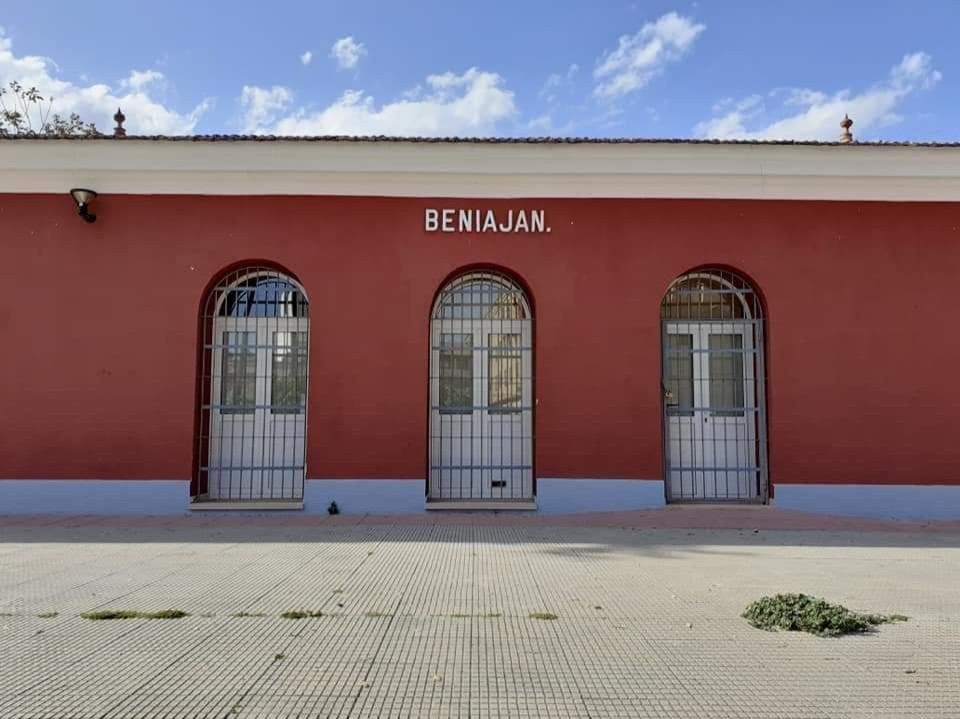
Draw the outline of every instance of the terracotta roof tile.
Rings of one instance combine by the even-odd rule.
[[[40,135],[0,135],[0,140],[89,141],[97,142],[104,141],[127,142],[131,141],[184,142],[336,142],[441,144],[501,144],[522,145],[629,144],[754,145],[856,147],[960,147],[960,142],[859,141],[852,143],[791,140],[731,140],[676,138],[602,138],[580,137],[522,137],[514,138],[492,137],[421,137],[328,135],[316,136],[235,135],[227,134],[191,135],[129,135],[121,138],[106,134],[94,137],[71,136],[63,137]]]

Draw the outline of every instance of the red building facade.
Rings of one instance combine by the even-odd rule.
[[[364,141],[178,141],[125,139],[0,142],[0,214],[3,218],[0,318],[5,334],[0,442],[0,512],[169,512],[240,507],[385,512],[464,506],[562,512],[656,506],[668,501],[749,501],[826,512],[889,516],[960,516],[959,340],[950,320],[960,262],[960,151],[954,147],[656,143],[524,143]],[[77,186],[97,190],[94,223],[82,222],[68,191]]]

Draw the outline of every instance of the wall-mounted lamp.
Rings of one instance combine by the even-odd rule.
[[[77,206],[78,213],[86,222],[91,223],[96,222],[96,215],[89,212],[89,205],[97,196],[97,192],[89,189],[79,188],[74,188],[69,191]]]

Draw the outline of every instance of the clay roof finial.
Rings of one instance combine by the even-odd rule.
[[[848,144],[852,143],[854,139],[850,129],[854,123],[845,112],[844,120],[839,124],[843,130],[840,141],[841,143]]]
[[[119,107],[113,118],[117,124],[113,131],[114,137],[126,137],[126,129],[122,126],[126,118]]]

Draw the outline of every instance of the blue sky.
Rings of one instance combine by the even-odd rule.
[[[130,133],[225,133],[683,137],[836,139],[843,112],[851,114],[857,139],[910,140],[960,140],[960,3],[955,0],[752,2],[701,0],[695,2],[522,0],[368,2],[203,2],[36,2],[0,8],[0,83],[16,79],[55,97],[56,112],[76,111],[108,130],[116,104],[122,104]]]

